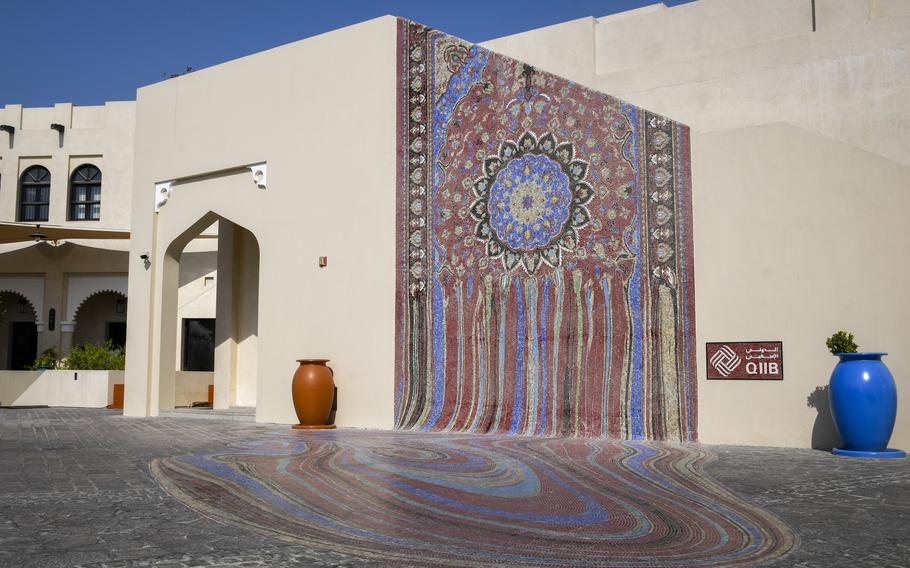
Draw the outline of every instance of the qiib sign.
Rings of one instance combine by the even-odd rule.
[[[734,379],[783,380],[783,359],[782,342],[715,342],[706,344],[707,379],[712,380]]]

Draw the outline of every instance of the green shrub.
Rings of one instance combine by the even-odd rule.
[[[832,354],[845,353],[856,353],[858,349],[858,345],[854,341],[854,334],[843,331],[838,331],[826,340],[826,346]]]
[[[125,353],[118,348],[114,348],[111,342],[107,341],[104,345],[88,343],[73,347],[68,354],[60,363],[60,368],[71,370],[123,370],[125,365]]]
[[[42,352],[36,359],[30,368],[31,370],[46,369],[56,369],[58,365],[58,356],[56,348],[52,347]]]

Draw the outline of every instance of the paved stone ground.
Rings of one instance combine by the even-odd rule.
[[[219,524],[191,511],[163,492],[149,475],[148,463],[155,458],[194,452],[215,452],[235,440],[286,431],[284,427],[229,421],[184,419],[125,419],[115,411],[75,409],[0,410],[0,567],[185,567],[375,566],[379,565],[327,551],[311,550],[258,537],[238,528]],[[770,567],[863,568],[910,567],[910,460],[863,460],[839,458],[820,451],[719,446],[711,448],[719,456],[706,470],[734,491],[774,512],[795,530],[802,541],[795,552]]]

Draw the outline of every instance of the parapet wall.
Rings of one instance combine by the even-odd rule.
[[[129,229],[133,162],[135,102],[109,102],[102,106],[79,107],[66,102],[47,108],[24,108],[20,105],[7,105],[0,110],[0,123],[13,129],[12,133],[0,132],[0,221],[9,222],[19,221],[18,203],[20,178],[32,165],[45,167],[51,175],[48,218],[44,224],[98,229],[102,228]],[[101,171],[101,201],[99,221],[81,221],[72,219],[69,208],[70,198],[70,179],[75,169],[90,163]],[[52,130],[52,124],[59,126]]]
[[[816,5],[816,32],[812,31],[811,3],[798,0],[702,0],[669,8],[659,5],[602,18],[585,18],[485,42],[484,46],[686,123],[699,133],[781,122],[786,122],[905,164],[910,164],[910,25],[910,3],[900,0],[817,0]]]

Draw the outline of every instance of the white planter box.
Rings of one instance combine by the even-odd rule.
[[[99,408],[109,405],[113,398],[113,385],[124,383],[124,371],[83,370],[79,371],[59,370],[47,370],[45,371],[0,371],[0,406],[49,406]]]

